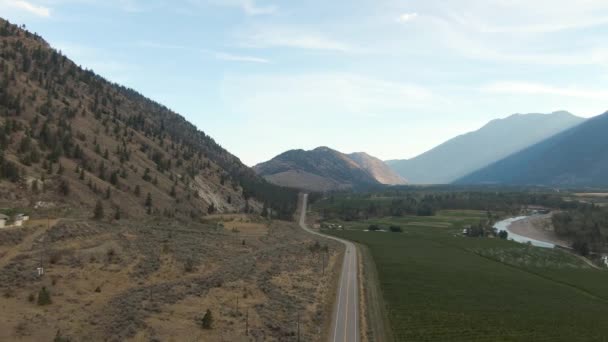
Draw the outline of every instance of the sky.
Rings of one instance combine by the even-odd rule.
[[[489,121],[516,113],[547,113],[565,109],[579,116],[591,117],[608,111],[608,0],[301,0],[0,0],[0,16],[39,34],[74,61],[112,81],[126,85],[180,113],[248,165],[255,165],[289,149],[328,146],[346,153],[364,151],[385,160],[411,158],[455,136],[480,128]]]

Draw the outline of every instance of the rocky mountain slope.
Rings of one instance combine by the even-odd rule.
[[[575,187],[598,186],[604,187],[608,185],[608,133],[608,112],[600,116],[588,120],[580,125],[541,142],[460,179],[456,183],[463,184],[486,184],[541,185]]]
[[[413,159],[388,161],[387,164],[395,171],[410,182],[416,184],[446,184],[477,170],[561,132],[582,123],[584,119],[575,116],[567,112],[555,112],[551,114],[516,114],[503,119],[493,120],[479,130],[456,137]]]
[[[257,173],[273,183],[284,186],[315,191],[321,191],[342,190],[384,184],[401,184],[406,183],[381,161],[364,153],[356,153],[347,155],[326,147],[320,147],[311,151],[297,150],[288,151],[267,162],[256,165],[254,169]]]
[[[82,69],[50,46],[40,37],[0,19],[0,198],[25,207],[41,202],[73,208],[90,216],[93,206],[103,206],[105,217],[139,217],[149,214],[162,214],[168,217],[178,215],[196,217],[218,212],[260,211],[264,204],[275,207],[277,213],[289,216],[294,209],[297,195],[294,191],[280,188],[265,181],[204,133],[169,109],[146,98],[133,90],[108,82],[91,71]]]

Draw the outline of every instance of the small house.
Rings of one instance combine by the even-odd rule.
[[[602,258],[603,263],[608,267],[608,255],[604,255]]]
[[[9,219],[9,217],[3,214],[0,214],[0,228],[5,228],[6,226],[6,224]]]
[[[29,220],[29,216],[27,216],[23,214],[18,214],[15,216],[14,225],[18,227],[19,227],[23,225],[23,223]]]

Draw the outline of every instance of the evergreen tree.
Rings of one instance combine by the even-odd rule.
[[[101,200],[98,200],[95,207],[94,212],[94,219],[99,220],[100,220],[103,218],[104,214],[104,209]]]
[[[205,314],[201,320],[201,327],[204,329],[212,329],[213,323],[213,317],[211,311],[208,309]]]
[[[40,306],[44,306],[49,305],[52,303],[50,295],[50,293],[47,289],[47,288],[43,286],[39,292],[38,297],[37,304]]]

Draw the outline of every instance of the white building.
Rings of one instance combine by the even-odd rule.
[[[1,214],[0,215],[0,228],[5,228],[6,226],[6,224],[9,219],[9,217],[5,215]]]
[[[23,214],[18,214],[15,216],[14,225],[14,226],[19,227],[21,227],[25,221],[29,220],[29,216],[27,216]]]

